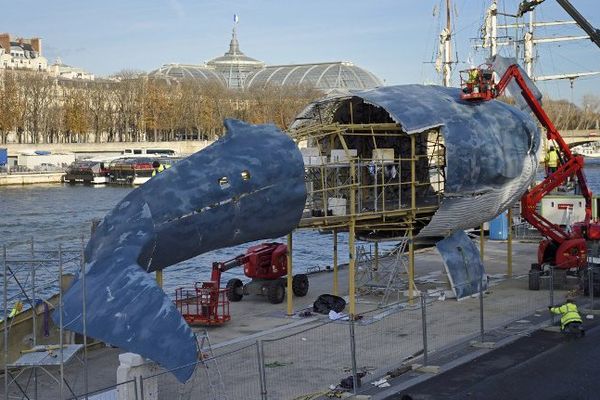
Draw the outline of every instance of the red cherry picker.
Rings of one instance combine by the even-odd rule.
[[[509,67],[499,81],[495,84],[491,66],[486,64],[486,66],[461,72],[461,84],[463,91],[461,98],[467,101],[487,101],[501,96],[511,81],[515,81],[519,88],[522,96],[546,132],[548,140],[553,141],[558,152],[560,164],[556,171],[548,175],[543,181],[527,191],[521,198],[521,216],[545,237],[539,244],[537,255],[537,263],[533,264],[530,271],[529,288],[533,290],[539,289],[539,276],[550,272],[545,266],[566,270],[574,270],[582,275],[587,266],[588,258],[588,246],[600,239],[600,224],[592,221],[592,193],[589,189],[583,169],[584,165],[583,156],[575,156],[558,131],[527,84],[518,65],[514,64]],[[585,219],[576,223],[568,230],[551,222],[538,213],[537,207],[543,197],[564,183],[572,176],[576,176],[579,191],[585,200]],[[465,80],[465,75],[471,79]]]

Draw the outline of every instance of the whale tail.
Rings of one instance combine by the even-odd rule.
[[[197,360],[197,344],[194,334],[183,319],[172,301],[157,284],[153,276],[145,271],[136,263],[127,262],[118,254],[112,259],[103,261],[103,265],[112,265],[112,268],[86,268],[89,272],[85,275],[86,293],[90,293],[89,288],[96,288],[93,296],[86,296],[86,334],[95,338],[132,352],[139,353],[155,361],[165,368],[172,371],[179,381],[185,382],[192,376]],[[63,328],[84,334],[82,309],[83,299],[83,280],[80,276],[65,294],[63,300]],[[52,317],[58,323],[59,313],[55,312]]]

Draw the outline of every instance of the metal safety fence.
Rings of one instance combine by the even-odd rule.
[[[435,364],[444,350],[461,343],[495,341],[507,336],[525,334],[551,318],[546,306],[562,303],[567,295],[591,294],[589,307],[594,309],[594,299],[600,289],[600,275],[597,264],[590,264],[584,280],[584,287],[563,285],[569,278],[560,271],[550,271],[541,279],[540,290],[529,290],[528,274],[482,281],[483,291],[476,289],[472,295],[459,300],[453,299],[451,290],[431,290],[415,291],[415,297],[386,307],[361,312],[352,320],[345,318],[330,320],[326,316],[307,318],[304,323],[287,330],[282,330],[258,340],[217,347],[201,357],[190,380],[182,385],[170,372],[155,367],[154,371],[106,388],[87,382],[87,369],[94,370],[94,359],[66,366],[57,376],[64,376],[65,387],[60,389],[56,382],[47,384],[41,371],[36,375],[5,367],[3,398],[69,399],[74,398],[110,399],[179,399],[183,400],[226,399],[295,399],[303,396],[325,394],[330,386],[344,385],[348,390],[359,392],[367,387],[367,382],[376,380],[394,368],[412,363]],[[5,290],[4,315],[17,300],[34,304],[41,287],[47,285],[58,289],[58,276],[51,270],[44,276],[45,267],[37,267],[37,258],[44,258],[58,268],[68,266],[75,271],[80,263],[81,249],[73,248],[31,252],[30,247],[3,258],[5,264],[12,268],[4,273],[4,279],[17,281],[24,287],[10,295]],[[43,310],[34,335],[42,344],[44,315]],[[5,360],[8,353],[8,330],[3,336]]]
[[[348,390],[359,393],[367,387],[367,382],[376,380],[395,368],[413,363],[434,364],[445,350],[462,343],[496,341],[508,336],[527,334],[551,318],[546,306],[562,302],[570,292],[564,289],[556,289],[550,273],[549,284],[539,290],[528,290],[528,275],[482,282],[485,289],[460,300],[450,299],[448,290],[431,290],[416,295],[412,301],[360,313],[354,321],[346,317],[336,320],[322,319],[312,320],[305,329],[296,327],[294,331],[259,340],[234,349],[220,348],[218,354],[198,362],[193,377],[185,384],[180,384],[168,370],[142,378],[139,385],[143,394],[156,387],[158,399],[202,400],[207,399],[301,399],[325,395],[331,386],[345,385]]]

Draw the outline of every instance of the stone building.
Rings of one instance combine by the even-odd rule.
[[[48,66],[48,62],[46,58],[42,56],[42,43],[40,38],[32,38],[28,39],[22,38],[15,38],[14,41],[8,33],[0,33],[0,69],[22,69],[42,71],[46,71]]]

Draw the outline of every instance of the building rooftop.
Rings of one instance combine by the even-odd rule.
[[[234,26],[232,33],[232,38],[230,42],[229,50],[223,56],[217,57],[207,62],[207,65],[216,68],[223,66],[230,66],[232,65],[239,66],[243,65],[258,68],[264,67],[265,63],[251,57],[247,56],[240,50],[235,28]]]
[[[322,90],[345,89],[367,89],[382,86],[382,82],[375,75],[368,71],[349,62],[327,62],[325,63],[286,65],[270,66],[255,72],[247,77],[245,84],[246,88],[259,87],[265,87],[271,85],[310,85]]]
[[[158,69],[150,72],[147,76],[158,78],[164,78],[183,79],[190,78],[205,81],[217,81],[225,85],[226,83],[222,75],[217,72],[212,68],[210,68],[205,65],[179,64],[174,63],[169,64],[165,64]]]
[[[241,51],[235,26],[234,26],[228,52],[223,55],[210,60],[205,64],[192,65],[188,64],[167,64],[149,73],[149,77],[161,77],[167,79],[193,79],[218,81],[229,88],[241,89],[246,88],[260,88],[272,85],[276,86],[285,85],[305,85],[312,86],[325,91],[340,89],[355,89],[359,90],[374,88],[383,85],[382,81],[370,72],[349,62],[340,61],[285,65],[266,66],[264,62],[248,56]]]

